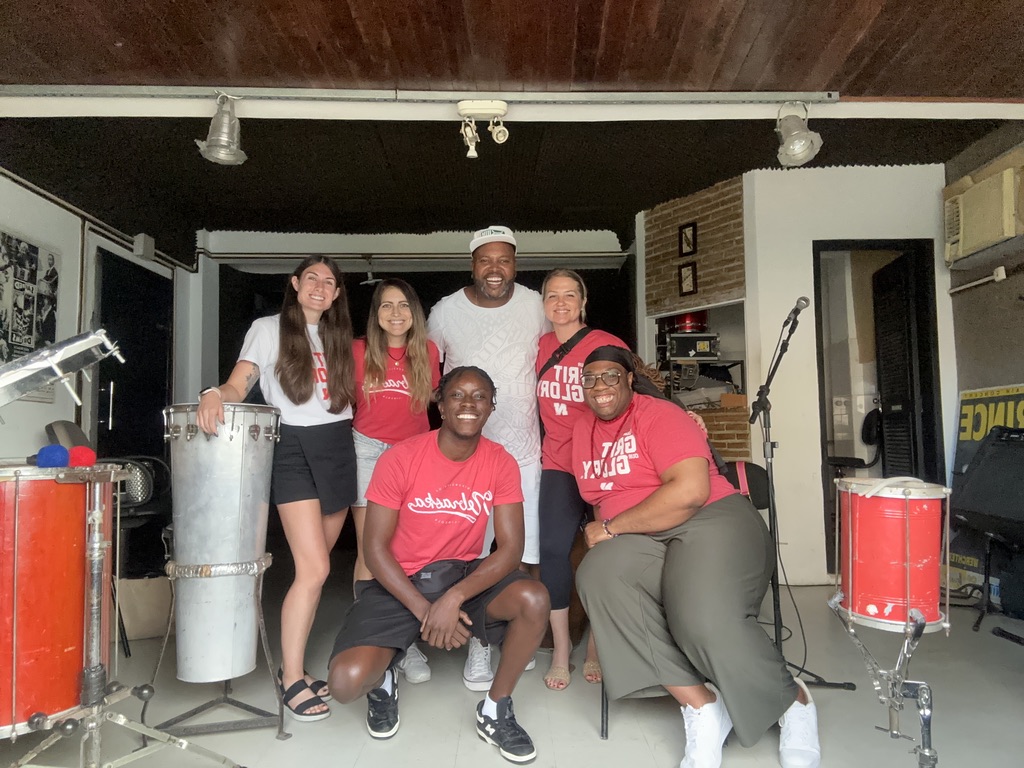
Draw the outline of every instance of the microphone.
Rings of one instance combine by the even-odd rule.
[[[794,307],[789,314],[783,325],[784,328],[796,320],[801,311],[809,306],[810,302],[808,298],[803,296],[798,298]]]

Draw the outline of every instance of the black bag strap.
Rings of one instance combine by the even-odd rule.
[[[576,344],[580,341],[592,330],[590,327],[584,326],[571,337],[554,350],[551,356],[540,369],[537,376],[538,380],[551,368],[563,359],[573,348]]]

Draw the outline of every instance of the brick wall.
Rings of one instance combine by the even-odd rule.
[[[708,430],[710,440],[726,461],[751,461],[750,430],[748,410],[742,406],[733,408],[710,408],[696,411],[703,419]]]
[[[669,201],[645,212],[646,296],[648,315],[657,315],[703,307],[711,304],[744,298],[744,264],[742,178],[738,177],[720,183],[689,196]],[[679,265],[695,261],[697,266],[697,294],[679,296]],[[679,227],[690,222],[697,223],[697,250],[691,255],[679,257]]]

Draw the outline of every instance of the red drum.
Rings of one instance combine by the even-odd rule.
[[[921,613],[926,623],[925,632],[935,631],[944,627],[945,617],[940,610],[940,569],[943,539],[943,502],[950,492],[944,487],[910,478],[842,478],[837,481],[841,526],[841,601],[838,606],[845,611],[848,620],[887,631],[904,631],[913,608]]]
[[[0,739],[34,729],[27,724],[31,716],[42,713],[41,728],[80,706],[82,672],[84,668],[87,571],[86,533],[90,491],[94,483],[100,483],[105,530],[110,530],[111,492],[111,467],[45,469],[28,466],[0,465],[0,681]],[[102,610],[102,646],[106,662],[110,597],[110,558],[105,556]]]

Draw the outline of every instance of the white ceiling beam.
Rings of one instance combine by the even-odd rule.
[[[510,104],[506,122],[582,122],[776,119],[780,106],[787,101],[808,102],[812,119],[1024,119],[1024,101],[950,101],[923,99],[901,100],[840,98],[837,92],[681,93],[667,92],[568,92],[562,93],[290,89],[102,86],[0,86],[0,117],[212,117],[218,89],[242,98],[235,105],[239,119],[434,121],[459,120],[455,103],[466,98],[500,99]]]

